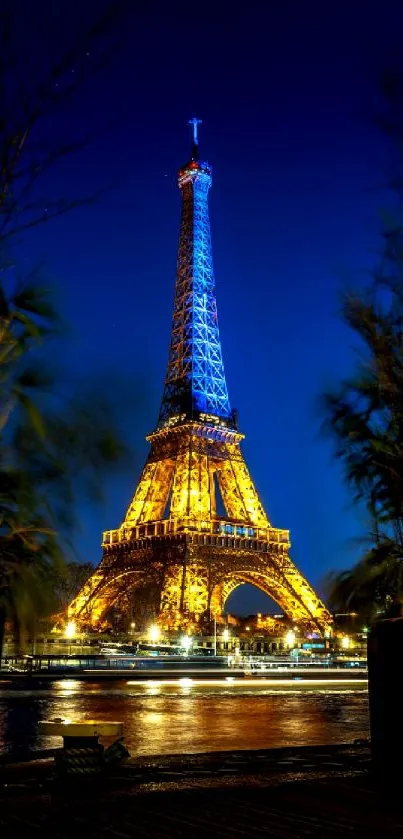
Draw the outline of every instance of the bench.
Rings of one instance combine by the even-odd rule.
[[[44,720],[39,723],[39,733],[48,736],[61,736],[63,740],[63,749],[55,755],[56,765],[59,775],[86,775],[99,773],[106,763],[103,745],[98,742],[99,737],[123,737],[123,722],[90,720],[78,721],[58,719]],[[119,740],[116,745],[124,749]]]

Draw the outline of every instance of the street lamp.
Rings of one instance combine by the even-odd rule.
[[[183,636],[180,643],[181,647],[185,650],[186,654],[188,653],[191,648],[193,643],[193,639],[189,636]]]
[[[76,633],[76,624],[74,620],[67,622],[65,629],[64,634],[66,638],[70,640],[69,649],[69,656],[71,653],[71,640],[75,637]]]
[[[156,625],[152,625],[149,629],[148,633],[149,641],[153,643],[157,642],[160,638],[161,633],[159,627]]]
[[[341,645],[344,650],[349,649],[351,645],[351,639],[347,636],[343,636],[341,640]]]
[[[76,625],[75,621],[69,621],[66,626],[65,628],[65,632],[64,633],[66,638],[70,639],[74,638],[74,637],[76,633]]]
[[[295,643],[296,637],[295,632],[291,630],[290,630],[286,633],[285,638],[285,642],[288,647],[293,647]]]

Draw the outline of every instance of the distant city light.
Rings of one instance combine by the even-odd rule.
[[[296,635],[294,631],[291,630],[286,633],[285,638],[285,643],[286,643],[288,647],[290,647],[294,646],[296,639]]]
[[[160,635],[161,635],[159,627],[157,625],[153,625],[149,628],[148,635],[149,639],[152,643],[156,642],[160,639]]]
[[[179,645],[187,651],[189,651],[192,646],[193,642],[193,639],[189,636],[183,636]]]
[[[64,633],[66,638],[70,639],[74,638],[74,637],[76,633],[76,625],[75,621],[69,621],[66,626],[65,629]]]

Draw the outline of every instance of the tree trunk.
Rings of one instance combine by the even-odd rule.
[[[4,639],[5,635],[6,617],[6,613],[5,609],[0,607],[0,670],[1,668],[2,658]]]
[[[378,621],[371,629],[368,640],[369,707],[370,711],[371,749],[373,771],[380,781],[388,787],[401,787],[402,776],[399,766],[400,757],[403,752],[403,728],[401,722],[401,713],[402,697],[400,687],[400,676],[399,665],[403,643],[403,617],[396,617]]]

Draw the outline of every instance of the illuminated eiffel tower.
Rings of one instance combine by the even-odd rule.
[[[178,181],[182,196],[182,210],[173,320],[168,365],[160,413],[156,429],[148,437],[151,450],[121,528],[103,533],[103,555],[101,563],[69,608],[69,619],[88,627],[102,626],[112,607],[120,604],[130,590],[136,598],[136,588],[152,583],[159,624],[166,629],[193,626],[207,615],[221,618],[228,595],[241,583],[250,583],[269,595],[292,621],[302,627],[325,631],[332,619],[323,604],[289,558],[289,532],[271,527],[239,447],[243,436],[238,430],[235,416],[230,407],[218,328],[208,207],[208,193],[212,180],[211,165],[198,159],[198,120],[193,119],[193,149],[191,159],[179,172]]]

